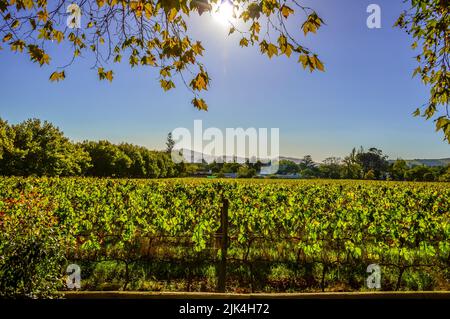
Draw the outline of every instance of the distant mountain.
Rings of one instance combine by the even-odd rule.
[[[300,164],[302,161],[302,159],[291,157],[280,156],[280,160],[286,160],[291,161],[297,164]]]
[[[409,167],[418,166],[424,165],[430,167],[443,166],[447,166],[450,162],[450,158],[444,158],[440,159],[421,159],[405,160],[407,164]],[[301,163],[302,159],[292,157],[288,157],[280,156],[280,160],[288,160],[296,163],[297,164]],[[389,164],[395,162],[395,160],[388,160]]]
[[[208,163],[211,163],[215,161],[219,162],[220,159],[223,162],[232,162],[233,160],[233,156],[217,156],[206,154],[200,152],[194,151],[187,149],[183,149],[179,150],[182,151],[182,156],[186,162],[197,163],[201,163],[204,161]],[[245,163],[245,158],[240,157],[236,157],[236,161],[241,163]]]
[[[191,151],[187,149],[182,149],[183,153],[183,158],[188,162],[190,162],[201,163],[203,160],[208,163],[212,163],[215,160],[217,163],[219,159],[225,162],[232,162],[233,160],[233,156],[226,156],[224,161],[224,157],[222,156],[215,156],[195,151]],[[280,156],[279,160],[288,160],[298,164],[302,162],[302,159],[293,157]],[[236,157],[236,161],[241,163],[245,163],[246,159],[241,157]]]
[[[203,158],[203,160],[208,163],[211,163],[215,160],[222,159],[223,161],[224,156],[216,156],[205,154],[195,151],[191,151],[190,158],[188,155],[189,150],[184,149],[183,157],[186,161],[191,162],[201,163]],[[450,158],[443,158],[441,159],[419,159],[405,160],[410,167],[414,166],[423,165],[431,167],[440,166],[445,166],[450,164]],[[298,164],[302,162],[302,159],[293,157],[284,156],[280,156],[280,160],[288,160]],[[234,161],[232,156],[226,156],[225,161],[228,162]],[[245,163],[245,159],[240,157],[241,158],[237,158],[237,162]],[[388,160],[389,164],[395,162],[395,160]]]
[[[430,167],[441,166],[445,166],[449,164],[450,164],[450,158],[444,158],[442,159],[421,159],[405,160],[407,164],[409,167],[418,166],[424,165]],[[395,162],[395,160],[389,160],[389,164]]]

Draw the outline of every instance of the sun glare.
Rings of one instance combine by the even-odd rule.
[[[214,19],[223,25],[229,25],[229,22],[232,22],[234,18],[233,17],[233,7],[232,3],[228,0],[225,0],[220,3],[218,3],[212,11],[212,16],[213,14]]]

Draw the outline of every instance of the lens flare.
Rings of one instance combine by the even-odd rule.
[[[230,1],[226,0],[224,0],[214,8],[213,9],[212,14],[215,20],[224,25],[228,25],[233,20],[233,16],[234,10],[233,5]]]

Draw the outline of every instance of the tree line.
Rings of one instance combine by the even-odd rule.
[[[137,178],[163,178],[205,175],[212,175],[223,177],[230,173],[239,178],[250,178],[258,175],[263,164],[259,161],[252,163],[248,160],[244,163],[231,162],[221,163],[174,163],[170,155],[175,144],[170,133],[167,139],[167,149],[163,151],[150,150],[144,147],[127,143],[115,144],[105,140],[76,142],[70,141],[59,128],[48,122],[37,119],[29,119],[13,126],[0,118],[0,175],[11,176],[83,176]],[[450,164],[445,167],[408,166],[406,161],[399,159],[392,163],[388,162],[387,157],[380,149],[372,148],[366,150],[353,148],[350,154],[343,159],[336,157],[329,157],[319,164],[314,162],[310,155],[305,156],[298,164],[289,160],[280,160],[278,175],[298,174],[303,178],[358,179],[381,180],[436,181],[450,181]]]
[[[299,164],[288,160],[281,160],[279,174],[299,174],[304,178],[320,178],[343,179],[393,180],[400,181],[450,181],[450,165],[432,167],[421,165],[409,166],[405,160],[399,159],[391,163],[387,160],[388,156],[383,154],[382,150],[375,148],[370,148],[367,150],[360,146],[359,150],[353,149],[350,154],[343,159],[336,157],[332,157],[326,158],[321,164],[316,164],[312,159],[310,155],[305,156]]]
[[[359,149],[353,148],[349,155],[342,159],[338,157],[328,157],[320,163],[315,163],[310,154],[306,155],[298,164],[294,161],[283,159],[279,161],[279,169],[276,175],[270,176],[275,178],[290,175],[297,175],[301,178],[353,179],[382,180],[411,181],[450,181],[450,165],[444,166],[429,167],[424,165],[409,166],[406,161],[402,159],[398,159],[394,162],[390,163],[387,155],[383,154],[382,150],[375,148],[370,148],[366,151],[362,146]],[[224,177],[228,174],[232,174],[239,178],[250,178],[257,177],[263,164],[258,161],[249,161],[248,159],[242,164],[236,162],[230,162],[220,163],[215,161],[211,163],[183,164],[183,171],[185,175],[190,176],[194,175],[199,172],[206,172],[214,175],[218,177]]]
[[[160,178],[178,176],[177,167],[171,159],[170,155],[165,152],[150,150],[144,147],[123,143],[116,145],[108,141],[87,141],[76,143],[69,140],[60,129],[48,122],[42,122],[38,119],[29,119],[13,126],[0,118],[0,175],[28,176],[32,175],[41,176],[87,176],[110,177],[149,178]]]

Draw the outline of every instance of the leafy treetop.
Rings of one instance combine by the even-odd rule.
[[[174,76],[178,76],[193,93],[192,105],[201,110],[207,110],[207,103],[199,96],[200,92],[207,90],[210,84],[210,78],[204,66],[199,60],[204,51],[202,44],[189,36],[187,18],[195,13],[211,12],[213,4],[217,4],[218,0],[81,0],[74,6],[71,1],[23,0],[0,0],[0,38],[12,51],[27,53],[32,61],[42,66],[50,63],[49,42],[69,45],[73,53],[67,65],[61,67],[50,75],[50,81],[60,81],[66,78],[66,68],[81,56],[91,55],[100,80],[113,81],[114,72],[106,68],[110,61],[117,63],[126,58],[131,67],[148,66],[156,68],[159,72],[159,83],[165,91],[175,88]],[[234,0],[233,5],[237,20],[244,22],[242,30],[230,23],[229,34],[240,33],[240,46],[245,47],[250,45],[259,46],[261,53],[271,58],[278,55],[295,56],[305,69],[324,71],[324,66],[317,56],[291,35],[285,23],[292,15],[303,14],[303,20],[299,27],[306,34],[315,32],[324,23],[313,9],[300,5],[296,0]],[[82,14],[82,18],[80,28],[69,28],[69,24],[76,25],[78,12]]]
[[[0,0],[0,51],[5,45],[15,52],[27,53],[32,61],[42,66],[50,63],[49,42],[69,45],[73,53],[68,63],[50,75],[50,81],[60,81],[66,77],[66,68],[81,56],[92,55],[99,79],[113,81],[114,71],[106,69],[110,62],[120,63],[125,57],[131,67],[149,66],[158,69],[160,86],[166,91],[175,88],[174,78],[178,76],[193,94],[192,105],[201,110],[208,110],[208,105],[199,94],[210,87],[210,76],[199,59],[205,50],[201,43],[189,36],[187,18],[194,13],[202,14],[213,10],[212,6],[222,0],[78,0],[78,7],[65,0]],[[445,139],[450,142],[450,118],[448,109],[450,80],[449,65],[450,36],[449,31],[450,20],[448,0],[404,0],[411,3],[410,9],[401,14],[395,25],[405,30],[414,37],[413,50],[419,46],[423,49],[416,57],[419,65],[413,75],[420,74],[423,83],[430,86],[430,97],[423,107],[416,110],[413,115],[421,115],[429,119],[435,117],[436,130],[444,133]],[[239,46],[258,46],[262,54],[271,58],[279,55],[294,56],[305,69],[324,71],[324,66],[316,54],[300,43],[287,26],[288,19],[300,18],[299,26],[304,34],[315,33],[325,23],[314,10],[294,0],[223,0],[233,4],[235,17],[242,23],[230,24],[229,34],[240,33]],[[66,25],[75,23],[78,12],[83,16],[80,28],[71,29]],[[443,112],[437,109],[442,106]]]
[[[403,29],[415,39],[412,45],[412,49],[421,48],[421,52],[416,57],[417,61],[419,65],[414,71],[413,75],[420,75],[422,82],[430,87],[430,96],[428,101],[421,108],[417,108],[413,114],[416,116],[422,115],[428,119],[432,118],[439,114],[435,119],[436,127],[436,131],[443,131],[446,140],[450,143],[450,116],[448,107],[450,92],[450,64],[449,60],[450,46],[450,24],[449,3],[445,0],[411,0],[411,8],[400,15],[395,25]],[[443,107],[443,113],[438,113],[438,107]]]

